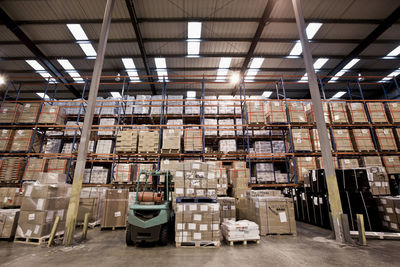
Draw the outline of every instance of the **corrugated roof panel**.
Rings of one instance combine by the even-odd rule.
[[[0,41],[11,41],[18,40],[18,39],[6,26],[2,25],[0,25]]]
[[[140,24],[141,33],[143,38],[187,38],[187,23],[184,23],[181,22],[177,23],[144,23]]]
[[[357,45],[358,44],[339,44],[341,45],[335,44],[328,44],[323,43],[319,44],[311,44],[310,46],[312,55],[317,56],[342,55],[346,55],[350,53]]]
[[[21,25],[21,28],[28,37],[32,40],[74,40],[74,39],[72,35],[68,29],[66,25],[58,24],[53,24],[51,25]]]
[[[205,53],[247,53],[249,49],[250,45],[250,43],[242,42],[202,42],[200,48],[200,54]]]
[[[232,22],[217,22],[219,23],[211,22],[203,22],[202,25],[202,30],[201,37],[204,38],[252,38],[254,35],[259,24],[255,22],[236,22],[238,23]]]
[[[379,44],[373,43],[364,50],[361,54],[362,55],[364,55],[369,56],[367,55],[376,56],[385,56],[390,52],[398,46],[395,44]]]
[[[292,23],[268,23],[264,28],[262,35],[263,38],[298,38],[298,33],[297,29],[296,24]]]
[[[4,45],[0,46],[0,57],[32,57],[33,55],[28,48],[27,48],[23,45]]]
[[[365,25],[361,24],[324,24],[315,35],[314,39],[324,38],[329,39],[363,39],[367,37],[376,27],[376,25],[372,25],[368,24]]]
[[[288,55],[290,51],[294,44],[288,43],[258,43],[255,50],[255,54],[261,54],[265,53],[267,54]]]
[[[398,24],[394,24],[381,35],[378,39],[395,39],[399,40],[400,25]]]
[[[61,56],[66,56],[64,57],[73,56],[80,56],[85,57],[84,53],[78,44],[67,44],[69,45],[63,44],[41,44],[36,46],[48,57]],[[94,44],[94,48],[97,49],[97,48]]]
[[[120,55],[121,57],[126,56],[132,55],[136,55],[140,54],[140,52],[137,43],[108,43],[106,49],[106,55],[115,56]]]
[[[149,42],[145,44],[145,46],[147,54],[157,55],[161,56],[169,54],[185,54],[186,52],[186,42],[167,42],[163,43],[159,42]]]
[[[135,33],[132,24],[128,23],[111,23],[109,35],[109,39],[114,39],[131,38],[135,38]],[[101,24],[84,24],[82,26],[88,36],[89,39],[99,39],[101,30]],[[67,31],[69,31],[68,28]]]

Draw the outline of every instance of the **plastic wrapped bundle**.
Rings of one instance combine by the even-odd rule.
[[[183,114],[183,95],[168,95],[167,108],[167,113],[173,115],[179,115]]]
[[[149,95],[137,95],[134,107],[133,113],[136,114],[149,114],[150,106],[150,102],[151,96]]]

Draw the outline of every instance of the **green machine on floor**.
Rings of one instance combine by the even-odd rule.
[[[126,244],[130,246],[140,242],[158,242],[162,245],[167,245],[169,234],[172,230],[173,224],[174,213],[172,209],[172,176],[169,171],[140,171],[139,176],[145,175],[144,189],[140,192],[140,186],[144,184],[137,181],[135,203],[129,207],[128,221],[126,231]],[[163,175],[165,178],[164,187],[160,186],[160,179]],[[149,184],[153,184],[152,189],[151,190]]]

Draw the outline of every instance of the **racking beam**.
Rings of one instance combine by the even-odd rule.
[[[304,62],[307,70],[308,80],[314,111],[318,134],[320,142],[322,157],[324,164],[325,173],[331,211],[332,222],[336,240],[342,243],[345,242],[343,225],[341,216],[343,212],[342,209],[340,196],[337,181],[335,170],[333,162],[333,157],[331,152],[330,143],[327,133],[327,129],[324,117],[324,114],[321,101],[321,97],[318,85],[317,78],[314,67],[310,47],[305,28],[305,24],[300,0],[292,0],[293,7],[297,23],[297,27],[303,51]]]
[[[74,233],[78,211],[83,178],[87,158],[89,141],[96,103],[96,100],[100,81],[107,41],[110,28],[112,13],[115,2],[114,0],[107,0],[104,15],[103,22],[100,34],[100,41],[98,49],[91,83],[90,87],[87,107],[78,151],[78,156],[75,169],[70,200],[67,213],[66,221],[66,225],[64,237],[64,244],[69,245],[73,242]]]

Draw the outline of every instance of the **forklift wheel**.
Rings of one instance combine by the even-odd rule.
[[[132,242],[131,233],[131,225],[128,223],[126,227],[126,245],[129,246],[133,246],[134,244],[133,240]]]
[[[159,243],[162,245],[167,245],[168,243],[168,225],[166,224],[161,227],[160,238]]]

